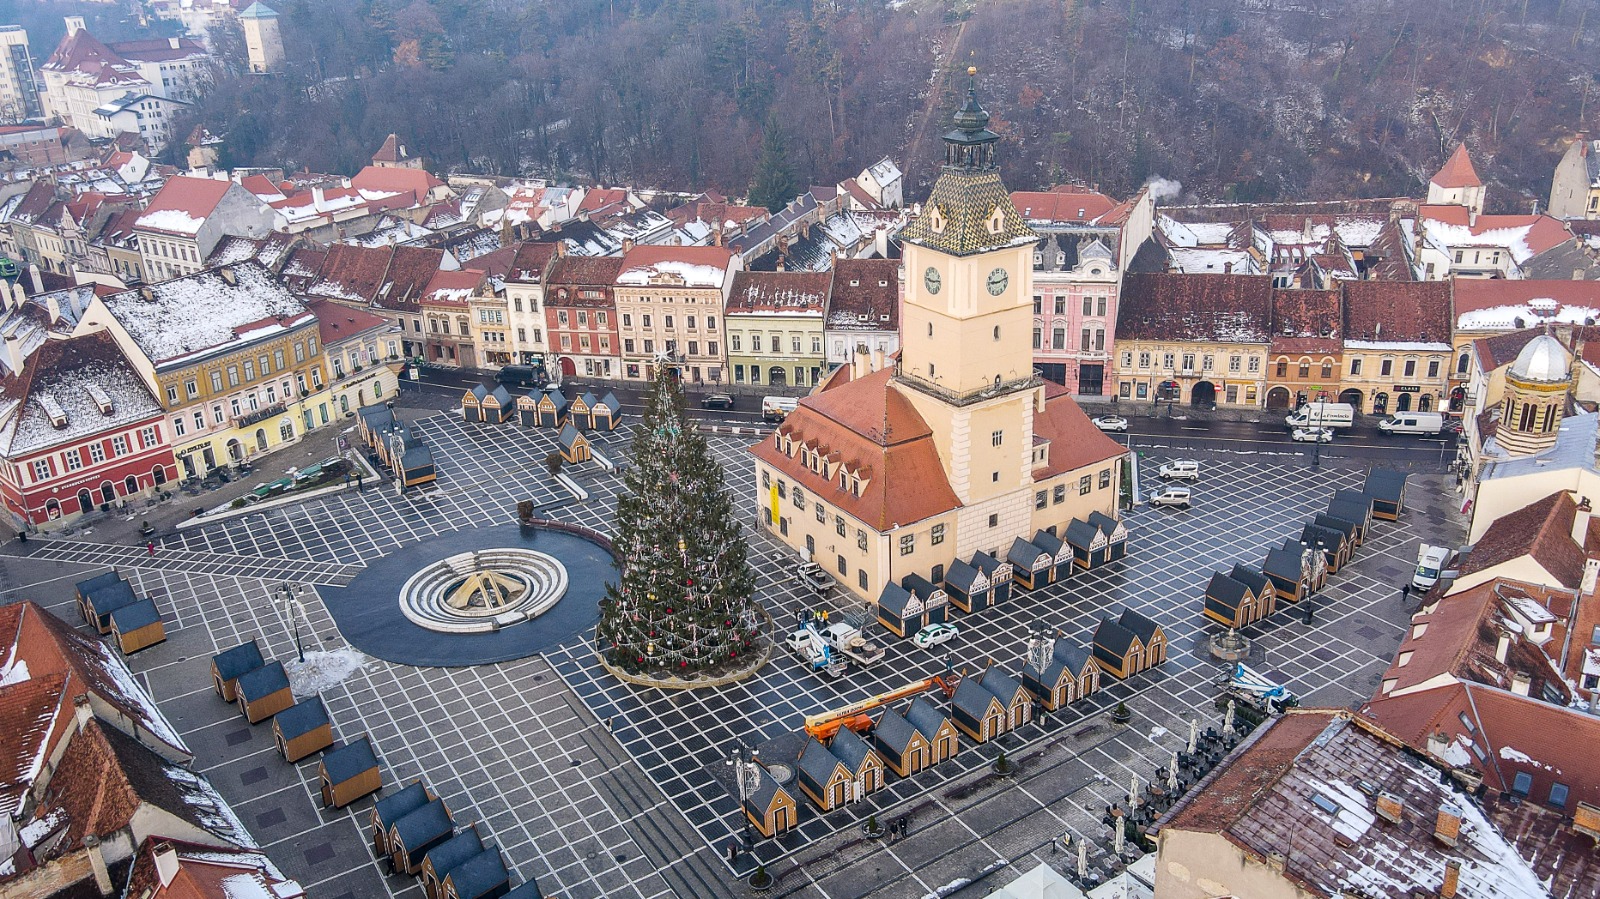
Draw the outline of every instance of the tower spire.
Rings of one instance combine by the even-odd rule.
[[[954,129],[943,136],[946,147],[946,169],[971,172],[993,170],[995,166],[994,146],[999,136],[988,128],[990,116],[980,103],[976,93],[977,66],[969,66],[967,71],[969,80],[965,103],[955,114],[953,119]]]

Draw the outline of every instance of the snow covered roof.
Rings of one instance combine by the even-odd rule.
[[[724,247],[683,247],[637,246],[623,256],[623,264],[615,282],[620,286],[670,285],[691,288],[721,288],[728,275],[732,253]]]
[[[137,897],[159,894],[170,899],[178,897],[204,897],[208,899],[300,899],[307,894],[299,883],[289,878],[261,851],[210,847],[175,840],[150,838],[141,845],[133,863],[123,895]],[[177,869],[162,893],[162,880],[155,859],[157,852],[173,852]]]
[[[227,352],[315,321],[307,307],[258,263],[248,262],[227,268],[211,270],[106,297],[102,302],[153,365],[160,367],[193,362],[201,358]]]
[[[95,434],[123,429],[161,415],[162,408],[108,332],[96,332],[69,339],[44,341],[19,373],[6,377],[0,384],[0,456],[15,459],[55,446],[74,443]]]
[[[1354,891],[1373,896],[1407,896],[1418,890],[1434,895],[1443,879],[1447,860],[1460,863],[1459,899],[1542,899],[1549,894],[1513,845],[1469,797],[1441,783],[1441,767],[1403,749],[1392,735],[1341,710],[1295,710],[1262,726],[1210,776],[1210,783],[1188,794],[1156,826],[1163,828],[1222,834],[1259,865],[1274,855],[1284,858],[1283,877],[1320,895]],[[1458,845],[1449,848],[1434,837],[1433,822],[1442,809],[1460,816]],[[1385,793],[1399,800],[1408,824],[1393,825],[1375,813],[1375,797]]]

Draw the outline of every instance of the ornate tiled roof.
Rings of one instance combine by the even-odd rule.
[[[952,255],[969,256],[1034,242],[1039,238],[1014,205],[997,171],[959,171],[947,169],[936,182],[920,217],[906,227],[900,234],[902,240]],[[998,207],[1001,215],[997,228],[991,228],[991,216]]]

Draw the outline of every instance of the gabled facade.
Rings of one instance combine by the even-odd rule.
[[[13,526],[48,527],[66,523],[97,509],[109,509],[145,497],[178,478],[173,449],[163,409],[110,334],[93,333],[74,338],[46,340],[0,384],[0,490]]]
[[[549,335],[548,350],[549,369],[564,378],[577,376],[615,378],[621,374],[623,341],[620,335],[613,283],[623,263],[618,257],[587,257],[560,255],[551,262],[543,299],[543,322],[532,326],[535,337],[542,331]]]
[[[626,248],[613,287],[622,344],[622,378],[631,381],[650,381],[657,366],[673,367],[686,382],[723,382],[726,359],[723,315],[726,297],[734,276],[743,267],[739,258],[724,247],[631,246]]]
[[[730,384],[809,387],[817,385],[824,370],[824,308],[835,272],[736,272],[725,306],[725,323]]]
[[[145,277],[152,281],[162,281],[195,273],[203,269],[210,254],[226,235],[263,238],[272,231],[274,220],[272,209],[242,186],[230,182],[176,175],[168,180],[135,221],[133,231],[138,241]]]
[[[902,291],[899,261],[891,259],[840,259],[834,261],[824,316],[824,343],[826,368],[830,370],[851,361],[860,346],[883,358],[890,358],[899,350],[899,316]]]

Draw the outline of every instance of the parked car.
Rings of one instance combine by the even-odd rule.
[[[1126,432],[1129,424],[1126,418],[1115,415],[1096,417],[1091,421],[1100,431],[1111,432]]]
[[[496,374],[496,379],[499,383],[512,387],[537,387],[548,384],[544,365],[505,365]]]
[[[1189,460],[1174,460],[1163,464],[1158,471],[1159,477],[1165,480],[1184,480],[1197,481],[1199,474],[1199,465],[1197,461]]]
[[[1292,439],[1297,442],[1316,442],[1325,444],[1331,443],[1334,437],[1334,431],[1329,428],[1317,427],[1319,428],[1295,428],[1292,433]]]
[[[1406,434],[1428,436],[1436,436],[1444,432],[1447,423],[1443,414],[1436,412],[1426,412],[1409,411],[1397,413],[1379,423],[1378,428],[1385,434]]]
[[[946,623],[934,623],[925,626],[914,634],[912,639],[915,645],[922,648],[931,648],[948,642],[954,639],[958,633],[957,625]]]
[[[1168,485],[1160,488],[1150,494],[1147,501],[1152,506],[1174,506],[1182,508],[1189,508],[1191,504],[1191,488],[1172,485]]]
[[[735,407],[735,400],[731,395],[723,393],[713,393],[705,396],[701,402],[701,406],[706,409],[731,410]]]

